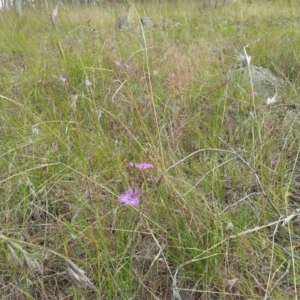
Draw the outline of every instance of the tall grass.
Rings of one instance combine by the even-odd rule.
[[[240,2],[215,9],[205,8],[197,1],[134,4],[133,16],[151,16],[156,24],[153,28],[134,26],[129,30],[115,30],[115,19],[126,12],[126,6],[120,4],[81,8],[60,6],[54,29],[49,18],[50,11],[25,9],[23,19],[17,19],[13,12],[5,11],[0,13],[0,134],[1,246],[1,299],[288,299],[297,299],[299,280],[299,214],[297,209],[299,204],[299,106],[297,101],[299,86],[299,12],[295,8],[297,2]],[[239,79],[230,79],[229,72],[239,67],[237,58],[246,45],[253,64],[270,69],[283,82],[276,103],[268,106],[264,95],[253,96],[254,86]],[[119,204],[118,197],[129,189],[139,187],[140,203],[137,207]],[[130,166],[129,162],[153,164],[155,168],[143,171]],[[163,28],[163,18],[179,21],[181,26]]]

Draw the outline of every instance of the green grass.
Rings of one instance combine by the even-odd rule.
[[[115,29],[115,19],[124,13],[127,6],[120,4],[91,7],[59,7],[55,30],[51,24],[48,10],[25,10],[21,20],[12,11],[5,11],[0,13],[0,162],[1,220],[0,299],[170,299],[178,292],[183,300],[202,299],[297,299],[299,280],[299,243],[300,239],[298,215],[282,226],[280,219],[290,216],[299,206],[299,107],[298,102],[300,65],[299,12],[296,1],[252,2],[243,1],[215,9],[203,7],[197,0],[150,4],[135,4],[131,14],[152,17],[156,25],[144,31],[137,28],[123,31]],[[270,69],[283,82],[276,104],[267,106],[265,96],[252,97],[251,82],[244,84],[241,79],[228,80],[228,71],[238,68],[237,58],[247,44],[252,64]],[[120,205],[117,197],[131,187],[140,189],[140,205],[136,207]],[[92,283],[85,288],[67,276],[67,267],[72,268],[72,262],[83,271]],[[130,162],[148,162],[154,165],[153,169],[142,171],[129,166]],[[179,21],[181,26],[162,29],[163,18]],[[146,177],[160,177],[159,182],[148,182]],[[87,78],[93,84],[86,87]],[[60,76],[68,80],[62,83]]]

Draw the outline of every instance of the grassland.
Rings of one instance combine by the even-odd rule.
[[[116,30],[115,21],[126,9],[126,5],[118,4],[84,8],[59,6],[54,28],[49,16],[52,10],[26,9],[21,20],[11,11],[0,12],[0,172],[1,218],[0,299],[138,299],[204,300],[298,299],[300,263],[299,175],[300,127],[299,119],[300,17],[297,1],[254,1],[242,2],[217,8],[205,8],[197,1],[164,2],[153,4],[134,4],[134,15],[153,17],[154,28],[134,26],[128,30]],[[245,50],[252,57],[251,64],[268,68],[282,83],[276,103],[267,106],[265,96],[256,93],[254,86],[238,80],[228,80],[228,73],[240,66],[236,57]],[[130,189],[139,189],[138,206],[121,205],[117,198]],[[180,26],[163,28],[161,21],[166,18],[180,22]],[[155,167],[143,170],[130,166],[130,162],[151,164]]]

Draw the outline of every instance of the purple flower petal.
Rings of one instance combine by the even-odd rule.
[[[63,76],[59,76],[59,80],[63,82],[66,82],[67,80],[67,78]]]
[[[88,79],[86,79],[85,82],[86,86],[91,86],[92,84],[92,82]]]
[[[125,193],[120,195],[118,199],[119,203],[121,203],[133,206],[137,206],[139,203],[139,191],[136,187],[136,189],[130,189],[126,192]]]
[[[258,96],[258,94],[255,90],[252,94],[251,92],[251,96],[256,97]]]
[[[114,61],[114,62],[116,66],[121,67],[122,65],[123,64],[119,61]]]
[[[132,167],[135,167],[143,171],[144,170],[155,167],[152,165],[154,164],[146,163],[141,163],[139,164],[132,162],[131,161],[129,165]]]

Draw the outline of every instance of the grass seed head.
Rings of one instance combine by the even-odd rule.
[[[89,279],[85,274],[85,272],[81,269],[74,263],[72,261],[68,261],[67,273],[69,277],[69,278],[73,284],[74,285],[78,288],[82,288],[84,289],[89,287],[93,287],[93,285]]]

